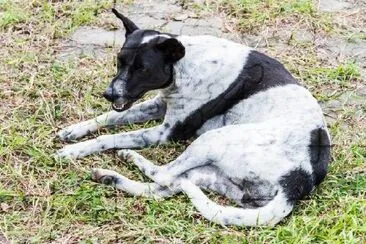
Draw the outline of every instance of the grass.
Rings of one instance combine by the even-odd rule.
[[[0,61],[0,123],[0,242],[6,239],[14,243],[133,242],[271,243],[283,242],[298,243],[328,242],[333,243],[364,243],[366,228],[366,169],[365,165],[366,145],[365,103],[347,102],[337,109],[337,119],[329,124],[334,144],[331,165],[326,179],[315,191],[312,196],[298,203],[294,212],[282,223],[274,228],[221,227],[208,222],[198,214],[183,194],[164,201],[129,196],[110,187],[93,183],[90,179],[90,168],[101,167],[115,169],[128,177],[140,180],[144,179],[136,168],[117,159],[115,152],[111,151],[74,161],[55,159],[51,154],[64,145],[55,138],[55,133],[64,126],[96,116],[109,108],[98,95],[108,83],[115,70],[113,63],[116,49],[108,48],[105,59],[96,59],[85,56],[66,61],[59,61],[55,53],[61,41],[79,26],[88,25],[112,28],[118,24],[106,13],[113,1],[0,1],[1,56]],[[357,87],[365,83],[359,63],[350,60],[333,60],[331,56],[323,57],[314,42],[284,38],[269,42],[260,49],[278,58],[313,92],[317,98],[325,102],[346,94],[357,95]],[[266,28],[279,32],[297,20],[307,25],[302,26],[306,31],[318,25],[313,16],[321,16],[308,1],[211,1],[211,7],[219,6],[237,19],[238,31],[251,31],[261,33],[261,29]],[[145,156],[160,163],[167,163],[183,151],[188,141],[140,150]],[[151,126],[156,122],[151,122],[141,126],[131,125],[115,129],[109,129],[108,133]],[[274,25],[278,18],[289,23]],[[319,31],[319,38],[329,34],[325,31]],[[107,133],[106,129],[89,137]]]
[[[275,27],[273,26],[289,23],[294,23],[306,25],[313,25],[313,28],[320,28],[326,31],[330,31],[332,28],[329,21],[329,16],[324,14],[319,14],[316,10],[312,1],[306,0],[288,0],[284,1],[272,0],[211,0],[210,3],[216,6],[219,10],[224,12],[235,19],[238,31],[248,33],[256,33],[262,28]]]

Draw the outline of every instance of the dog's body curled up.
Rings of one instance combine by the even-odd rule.
[[[330,139],[320,106],[308,91],[297,82],[279,62],[245,46],[223,39],[207,36],[177,36],[149,30],[141,30],[129,19],[114,10],[117,17],[121,19],[126,29],[126,41],[118,56],[118,73],[104,94],[115,110],[88,121],[67,127],[59,133],[60,139],[69,140],[79,138],[103,126],[140,122],[155,119],[163,119],[162,124],[152,128],[112,135],[101,136],[96,139],[66,146],[58,152],[58,156],[79,157],[111,148],[124,148],[118,153],[121,157],[136,164],[155,183],[145,183],[133,181],[111,170],[93,169],[93,179],[106,183],[114,183],[116,187],[131,194],[158,197],[167,197],[182,191],[186,193],[200,213],[209,220],[224,225],[241,225],[252,226],[276,224],[291,212],[296,201],[311,192],[325,177],[329,160]],[[165,166],[157,166],[128,148],[139,148],[170,141],[190,138],[197,135],[197,139],[175,160]],[[234,201],[239,207],[221,206],[208,199],[200,188],[220,193]],[[132,106],[147,90],[161,90],[155,98]]]

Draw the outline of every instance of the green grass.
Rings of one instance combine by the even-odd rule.
[[[129,196],[110,187],[94,183],[90,178],[90,168],[98,167],[115,169],[128,177],[138,180],[146,180],[135,167],[119,160],[113,151],[74,161],[56,159],[51,155],[64,144],[55,139],[55,133],[64,126],[98,115],[110,107],[98,95],[109,82],[115,70],[114,63],[116,48],[109,51],[104,59],[81,57],[68,61],[58,61],[55,54],[62,39],[81,25],[95,25],[108,28],[119,24],[111,18],[104,18],[113,1],[56,1],[52,3],[44,1],[0,1],[0,28],[1,32],[0,81],[0,243],[3,237],[14,243],[83,242],[169,242],[234,243],[316,243],[320,242],[337,243],[364,243],[366,228],[366,169],[365,165],[366,127],[364,120],[366,105],[343,104],[337,111],[337,120],[329,125],[334,144],[329,173],[324,181],[311,196],[298,203],[293,213],[275,228],[220,227],[207,221],[198,214],[186,196],[179,195],[165,201]],[[355,92],[356,87],[365,82],[360,73],[360,66],[351,60],[337,61],[319,56],[314,43],[295,40],[286,41],[286,49],[279,49],[277,43],[270,43],[262,50],[280,59],[321,101],[327,101],[346,93]],[[291,21],[300,20],[314,22],[314,16],[320,15],[308,1],[221,1],[219,6],[238,19],[239,31],[258,30],[265,27],[281,29],[273,26],[273,18]],[[140,152],[150,159],[163,164],[177,157],[189,142],[146,148]],[[101,130],[88,138],[102,134],[151,126],[157,122],[151,122],[139,126],[131,125],[115,129]]]
[[[50,37],[55,38],[64,37],[81,25],[93,24],[97,24],[98,21],[97,16],[101,13],[112,7],[113,1],[104,0],[100,1],[89,0],[83,1],[55,1],[54,3],[47,1],[36,0],[31,2],[27,1],[18,1],[2,0],[0,3],[0,7],[3,12],[0,18],[0,29],[5,31],[11,28],[22,27],[18,24],[24,23],[25,31],[29,31],[27,27],[35,27],[41,31],[41,33],[47,32],[46,34]],[[129,2],[128,0],[118,2]]]
[[[27,14],[22,12],[22,10],[20,7],[16,7],[11,4],[11,2],[5,2],[7,3],[3,3],[2,8],[4,12],[2,14],[0,18],[0,26],[1,28],[5,28],[11,26],[24,22],[27,18]]]
[[[360,69],[356,63],[349,60],[343,63],[340,63],[335,66],[327,66],[321,64],[315,60],[313,65],[307,66],[297,66],[295,62],[289,65],[295,75],[297,75],[300,80],[305,81],[305,85],[307,85],[310,89],[314,90],[314,94],[318,100],[322,102],[331,100],[337,98],[343,94],[347,91],[354,89],[355,84],[359,84],[361,81]],[[311,64],[310,60],[307,64]],[[291,67],[293,66],[297,68]]]
[[[309,0],[285,0],[287,1],[269,0],[214,0],[209,2],[211,2],[217,6],[220,10],[225,12],[230,16],[235,18],[238,31],[248,33],[256,33],[263,28],[274,27],[285,24],[289,22],[299,24],[312,26],[315,28],[320,28],[326,31],[330,31],[332,29],[329,21],[329,16],[323,14],[321,15],[316,12],[313,1]]]

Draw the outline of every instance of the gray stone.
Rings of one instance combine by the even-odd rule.
[[[361,97],[366,97],[366,85],[362,84],[364,85],[362,85],[359,87],[358,88],[356,91],[356,94]]]
[[[160,29],[161,27],[162,26],[166,24],[166,20],[165,20],[161,18],[154,18],[148,15],[149,14],[140,13],[136,13],[134,14],[129,14],[128,17],[132,20],[133,20],[135,24],[141,28],[152,29]]]
[[[342,107],[342,103],[340,101],[336,100],[331,100],[327,102],[322,104],[322,107],[326,109],[338,109]]]
[[[328,37],[330,38],[318,39],[316,44],[318,48],[318,56],[322,59],[335,62],[335,63],[344,62],[350,60],[356,61],[356,63],[360,69],[361,75],[363,78],[366,77],[366,40],[359,40],[351,42],[347,41],[347,40],[335,37]]]
[[[118,6],[116,8],[134,21],[140,28],[148,28],[155,29],[175,34],[194,35],[201,35],[205,34],[234,39],[234,35],[230,35],[221,31],[222,20],[214,16],[206,16],[199,20],[195,14],[185,10],[174,1],[170,1],[156,0],[152,1],[142,0],[135,0],[133,4],[128,7]],[[103,58],[108,51],[108,47],[120,47],[124,41],[124,31],[120,22],[116,19],[121,27],[118,31],[109,31],[99,28],[84,26],[79,28],[71,35],[69,40],[65,40],[61,46],[61,50],[57,55],[58,59],[65,60],[69,58],[73,58],[79,56],[91,56],[97,58]]]
[[[182,28],[183,30],[184,23],[179,21],[171,21],[169,22],[164,26],[163,31],[168,32],[174,34],[178,34],[179,36],[182,32]]]
[[[320,0],[315,2],[316,5],[318,1],[319,11],[329,12],[333,12],[343,10],[351,7],[351,4],[345,1],[341,0]]]
[[[91,27],[80,27],[71,35],[70,39],[66,40],[62,42],[60,47],[61,51],[57,53],[57,59],[61,61],[66,61],[66,60],[85,56],[97,58],[103,58],[111,51],[110,47],[117,47],[121,46],[125,39],[123,30],[111,31],[107,31],[103,29],[99,28]]]
[[[308,31],[303,31],[297,30],[293,32],[293,36],[295,40],[306,42],[309,42],[313,40],[314,38],[314,34]]]
[[[116,31],[107,31],[103,29],[99,28],[89,27],[81,27],[75,31],[71,36],[71,40],[74,41],[79,44],[97,45],[106,47],[119,46],[123,44],[124,40],[124,32],[120,30]]]
[[[107,52],[111,52],[111,49],[108,49],[100,46],[86,45],[81,45],[75,42],[69,41],[68,42],[64,42],[61,47],[61,51],[56,54],[56,56],[57,60],[61,61],[65,61],[76,58],[80,57],[84,57],[103,58],[109,53]]]

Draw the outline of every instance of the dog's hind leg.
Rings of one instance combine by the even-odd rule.
[[[144,122],[149,120],[153,120],[162,118],[165,114],[166,109],[166,105],[158,95],[157,97],[135,105],[129,109],[125,111],[121,112],[111,111],[92,119],[79,123],[69,126],[60,131],[58,135],[61,140],[70,141],[84,136],[95,131],[99,128],[107,126],[128,124],[131,123],[139,123]]]
[[[206,156],[203,150],[204,147],[197,147],[192,146],[193,144],[185,150],[178,158],[171,162],[165,165],[161,166],[156,165],[142,156],[136,152],[132,150],[120,150],[118,154],[122,159],[132,163],[136,164],[141,171],[148,177],[157,183],[163,186],[167,186],[171,185],[178,176],[188,171],[193,168],[202,167],[208,165],[212,163],[212,159]],[[198,154],[195,150],[202,149],[201,153]]]
[[[154,180],[154,176],[161,168],[161,166],[156,165],[138,153],[132,150],[127,149],[123,149],[123,150],[118,151],[118,156],[123,160],[129,163],[134,163],[137,167],[138,165],[139,170],[152,180]]]
[[[172,179],[172,184],[168,185],[177,187],[178,181],[179,183],[181,177],[189,179],[196,184],[205,189],[210,190],[217,192],[222,195],[226,196],[230,199],[236,202],[237,204],[242,205],[241,200],[243,193],[236,184],[228,180],[226,176],[222,175],[217,167],[210,165],[205,166],[196,167],[187,171],[176,178]],[[121,150],[117,153],[122,159],[132,163],[136,164],[141,171],[147,176],[151,179],[158,182],[160,179],[156,175],[157,173],[171,175],[169,171],[164,171],[164,166],[159,166],[155,165],[150,161],[143,157],[143,156],[132,150]]]
[[[183,154],[175,160],[170,163],[166,165],[160,166],[154,164],[150,161],[143,157],[143,156],[132,150],[120,150],[118,153],[119,157],[126,161],[130,163],[134,163],[140,170],[143,173],[148,177],[157,183],[163,186],[170,186],[173,182],[177,175],[175,171],[168,167],[173,163],[176,165],[184,164],[185,166],[182,172],[184,173],[184,169],[188,169],[200,166],[199,159],[193,157],[187,158],[184,156],[182,157]],[[184,162],[180,160],[183,158],[185,158]]]
[[[173,185],[169,187],[163,187],[155,183],[144,183],[132,180],[125,177],[114,171],[105,169],[92,169],[92,178],[94,181],[109,185],[114,185],[118,189],[128,193],[135,196],[143,196],[157,198],[163,198],[171,196],[180,191],[180,188]]]

